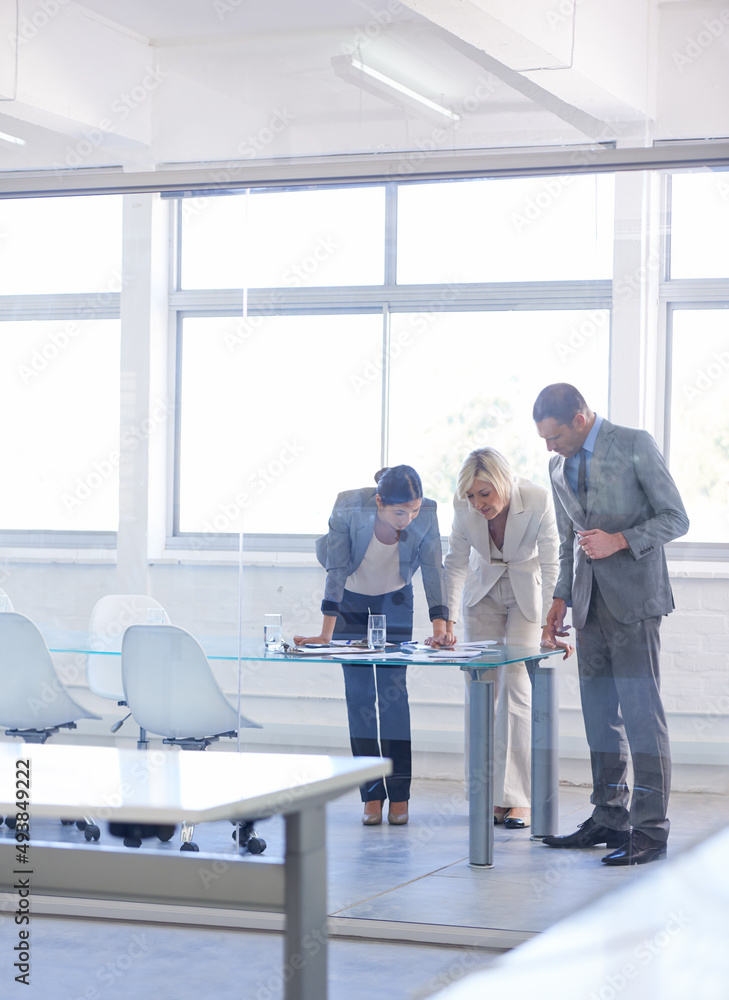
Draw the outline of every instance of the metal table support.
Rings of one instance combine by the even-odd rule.
[[[559,708],[558,675],[554,660],[548,660],[541,665],[539,659],[525,661],[533,686],[532,701],[532,751],[531,770],[532,792],[532,839],[538,839],[558,833],[558,746],[559,742],[558,721]]]
[[[493,868],[494,834],[493,824],[495,747],[494,742],[494,692],[495,670],[502,663],[496,662],[489,666],[481,664],[466,664],[461,667],[471,677],[469,709],[470,730],[469,759],[469,866],[476,868]],[[558,830],[558,677],[556,667],[549,661],[542,668],[539,662],[555,653],[523,657],[532,683],[532,784],[531,797],[532,819],[532,838],[539,839]],[[516,662],[519,658],[513,655],[508,662]]]

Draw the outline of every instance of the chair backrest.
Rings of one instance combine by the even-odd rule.
[[[99,719],[98,715],[77,704],[66,689],[54,666],[52,658],[41,632],[29,618],[16,612],[0,613],[0,725],[14,729],[42,729],[77,721],[82,718]]]
[[[144,729],[168,738],[206,737],[236,730],[243,727],[260,728],[258,724],[239,714],[223,694],[214,676],[204,650],[192,634],[177,626],[131,625],[126,629],[122,642],[122,671],[125,699],[137,724]]]
[[[99,696],[117,701],[124,701],[120,656],[118,655],[122,636],[129,625],[147,623],[150,610],[161,612],[165,624],[169,625],[169,617],[160,603],[147,595],[114,595],[103,596],[93,608],[90,619],[89,636],[93,648],[99,650],[99,654],[89,654],[87,658],[87,681],[90,690]],[[116,656],[111,652],[103,653],[104,650],[116,651]]]
[[[8,594],[4,590],[0,588],[0,610],[8,611],[12,612],[14,610],[12,602]]]

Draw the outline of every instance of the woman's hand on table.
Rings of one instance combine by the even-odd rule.
[[[306,637],[297,635],[293,637],[295,645],[311,644],[318,645],[325,645],[331,642],[332,637],[322,634],[318,636]]]
[[[446,622],[440,618],[433,621],[433,634],[424,640],[426,645],[437,646],[452,646],[458,641],[453,631],[454,622]]]

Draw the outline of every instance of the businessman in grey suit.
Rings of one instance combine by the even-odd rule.
[[[592,412],[577,389],[563,382],[543,388],[534,405],[533,414],[539,435],[554,454],[549,463],[560,540],[559,573],[547,622],[552,637],[567,635],[563,620],[570,604],[577,645],[581,700],[593,774],[592,815],[572,835],[544,837],[547,847],[586,848],[602,844],[615,849],[601,860],[609,865],[641,864],[665,857],[669,826],[667,815],[671,768],[668,732],[660,692],[659,663],[661,618],[674,608],[663,545],[687,532],[689,524],[680,495],[653,438],[645,431],[614,425]],[[629,752],[632,757],[634,784],[632,801],[626,781]]]

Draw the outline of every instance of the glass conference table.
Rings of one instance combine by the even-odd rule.
[[[468,659],[453,657],[415,646],[403,646],[395,651],[388,649],[385,654],[355,651],[342,645],[341,651],[273,652],[266,650],[262,641],[234,636],[202,635],[197,637],[209,659],[242,661],[290,661],[292,669],[304,667],[305,662],[372,663],[426,665],[465,671],[470,677],[469,719],[470,723],[468,799],[469,803],[469,865],[478,868],[492,868],[494,849],[493,809],[494,805],[494,691],[495,669],[500,665],[525,661],[532,684],[532,802],[531,835],[534,840],[558,832],[558,658],[565,654],[562,650],[492,644]],[[50,650],[54,652],[99,653],[112,656],[121,655],[121,636],[102,650],[91,634],[40,626]]]

